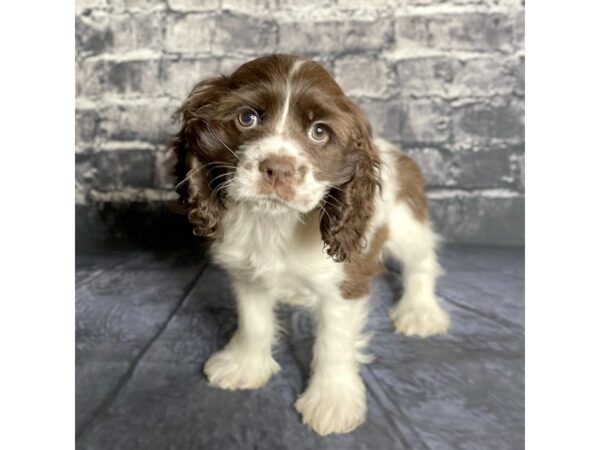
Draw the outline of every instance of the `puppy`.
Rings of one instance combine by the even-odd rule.
[[[292,55],[264,56],[240,66],[232,75],[208,79],[196,85],[179,111],[182,125],[171,146],[176,156],[177,189],[195,234],[211,238],[211,257],[230,274],[237,300],[238,329],[224,349],[212,355],[203,368],[211,385],[225,389],[252,389],[261,387],[281,368],[271,354],[277,332],[274,310],[278,302],[302,303],[314,313],[316,334],[309,385],[294,405],[306,423],[320,435],[349,432],[366,420],[366,394],[359,367],[370,359],[363,353],[369,338],[362,332],[368,315],[369,281],[380,272],[383,254],[397,257],[403,264],[404,292],[402,299],[389,313],[397,331],[408,335],[427,336],[447,331],[450,318],[436,300],[435,285],[438,268],[435,252],[436,237],[429,223],[422,176],[414,162],[387,141],[373,139],[368,121],[320,64]]]

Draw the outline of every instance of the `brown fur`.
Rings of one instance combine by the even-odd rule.
[[[171,146],[177,160],[175,170],[177,182],[176,189],[180,196],[180,202],[188,213],[188,218],[194,227],[194,235],[212,237],[216,230],[223,206],[219,196],[214,192],[227,180],[228,167],[235,163],[235,157],[223,146],[222,141],[235,145],[229,137],[226,125],[214,121],[213,117],[217,105],[227,90],[227,79],[222,77],[211,79],[198,83],[178,112],[182,119],[182,127],[174,139]],[[218,178],[219,183],[215,185],[214,180]]]
[[[370,280],[382,271],[382,266],[380,260],[381,253],[384,245],[389,235],[389,230],[387,226],[382,226],[376,230],[371,240],[368,250],[358,255],[350,261],[346,262],[344,266],[346,277],[341,286],[342,296],[347,299],[354,299],[362,297],[369,294]]]
[[[399,188],[397,192],[397,198],[402,201],[406,202],[417,219],[422,222],[427,220],[428,214],[427,199],[425,193],[425,182],[420,170],[416,163],[409,157],[403,154],[398,154],[396,158],[397,178],[399,181]]]

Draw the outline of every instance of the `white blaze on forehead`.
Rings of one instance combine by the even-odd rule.
[[[303,60],[296,60],[293,64],[291,68],[286,81],[285,98],[281,116],[276,128],[276,133],[281,134],[283,130],[288,117],[290,102],[292,91],[292,79],[294,75],[300,67],[304,62]]]

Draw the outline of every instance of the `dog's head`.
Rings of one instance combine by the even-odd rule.
[[[223,209],[228,205],[244,202],[262,214],[304,213],[321,208],[321,234],[329,255],[340,262],[361,248],[363,236],[373,209],[373,198],[379,183],[379,160],[373,145],[369,123],[360,111],[344,94],[338,85],[322,66],[315,62],[290,55],[270,55],[244,64],[231,75],[205,80],[196,85],[180,110],[182,126],[173,143],[176,158],[177,189],[197,235],[210,236],[216,232]]]

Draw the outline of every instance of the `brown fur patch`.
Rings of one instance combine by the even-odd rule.
[[[420,170],[416,163],[409,157],[403,154],[399,154],[396,158],[397,180],[399,180],[399,187],[397,193],[397,199],[406,202],[412,211],[414,215],[419,221],[423,222],[428,218],[427,201],[425,193],[425,182]]]
[[[370,280],[377,275],[382,272],[382,266],[380,261],[380,257],[384,244],[388,238],[390,229],[386,226],[382,226],[375,231],[372,238],[368,249],[349,260],[344,263],[344,269],[346,277],[341,286],[341,290],[342,296],[346,299],[355,299],[367,295],[369,292]]]

